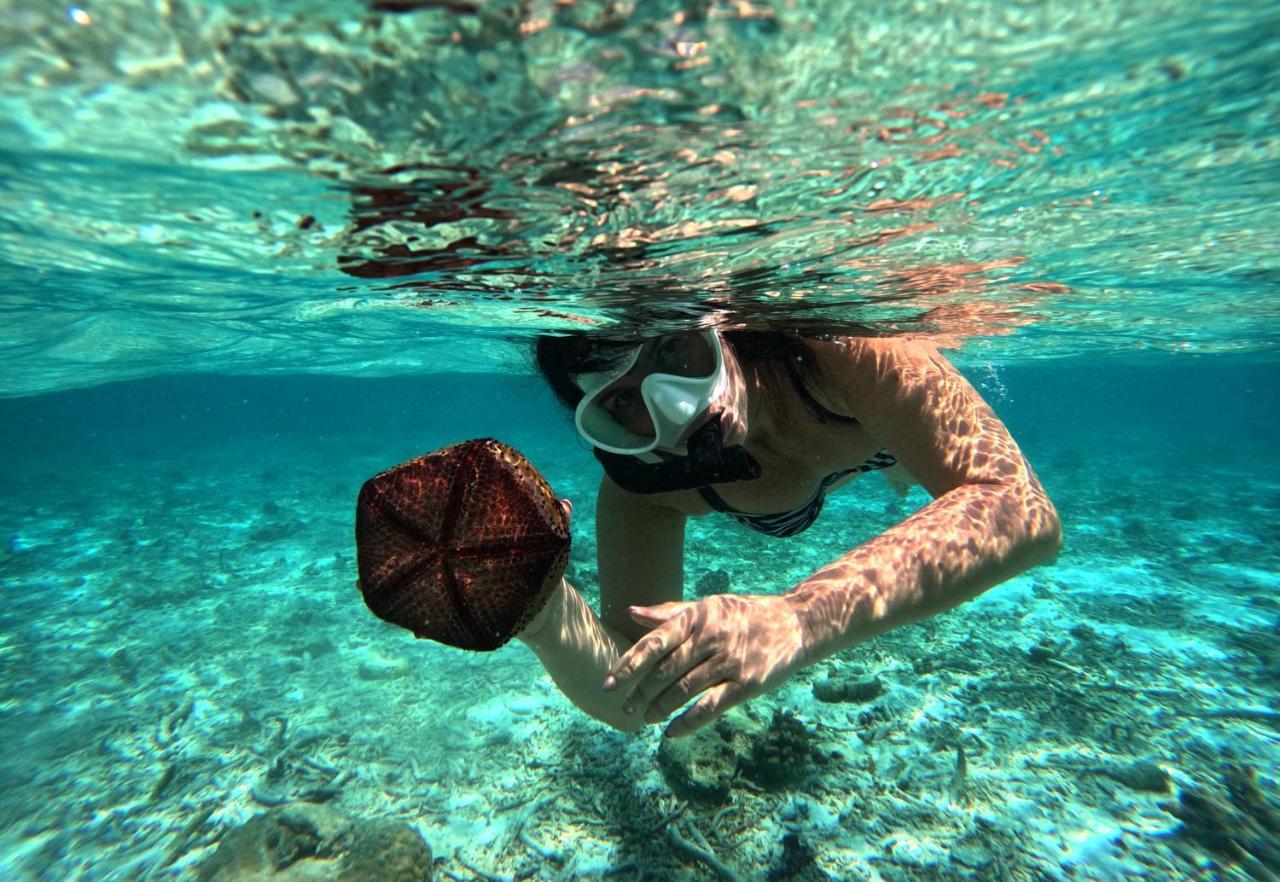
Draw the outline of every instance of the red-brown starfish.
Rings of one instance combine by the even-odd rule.
[[[464,442],[408,461],[366,481],[357,500],[356,533],[359,585],[367,605],[377,616],[422,636],[465,649],[492,650],[502,646],[540,610],[561,579],[569,554],[568,518],[553,491],[534,467],[514,449],[489,438]]]

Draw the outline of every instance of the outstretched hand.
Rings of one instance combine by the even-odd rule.
[[[605,691],[618,691],[624,698],[624,712],[640,714],[646,723],[660,722],[696,697],[696,703],[669,724],[664,734],[671,738],[690,734],[712,722],[727,709],[773,689],[805,663],[803,634],[793,601],[779,595],[713,595],[695,602],[676,602],[628,609],[633,619],[654,629],[634,644],[615,664],[604,682]]]

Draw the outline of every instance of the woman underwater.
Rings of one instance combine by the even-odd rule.
[[[583,334],[539,339],[537,365],[604,467],[596,507],[600,617],[565,580],[519,638],[533,650],[562,691],[584,711],[621,730],[663,721],[691,702],[665,729],[667,736],[686,736],[732,707],[774,688],[798,670],[892,628],[944,611],[1054,555],[1061,543],[1060,521],[1053,506],[1004,424],[958,371],[925,340],[887,337],[806,336],[794,332],[704,329],[637,342],[610,341]],[[723,594],[684,603],[683,551],[686,519],[724,512],[747,527],[782,537],[797,536],[817,518],[827,494],[871,470],[903,471],[930,492],[933,501],[900,523],[849,550],[794,586],[758,584],[747,594]]]

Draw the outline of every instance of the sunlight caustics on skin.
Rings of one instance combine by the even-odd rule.
[[[909,619],[921,618],[963,601],[1056,551],[1061,539],[1060,522],[1039,481],[1003,425],[962,376],[936,355],[925,353],[904,364],[883,351],[869,361],[879,391],[918,413],[923,424],[931,426],[933,437],[921,440],[919,451],[899,444],[894,453],[935,497],[935,502],[815,574],[790,596],[803,606],[810,645],[848,645],[905,622],[900,609],[910,609]],[[933,468],[922,465],[930,460],[921,455],[925,447],[940,449],[941,457]]]
[[[1006,428],[966,380],[930,346],[905,340],[843,340],[827,349],[824,358],[849,359],[855,367],[844,377],[850,390],[841,399],[877,440],[889,449],[935,498],[927,507],[821,569],[785,595],[714,595],[693,603],[671,603],[630,611],[635,620],[653,627],[612,668],[605,687],[624,695],[624,708],[651,723],[664,719],[694,698],[698,700],[666,729],[669,735],[687,734],[707,724],[727,708],[775,688],[796,670],[882,632],[954,606],[1054,553],[1061,540],[1057,514]]]

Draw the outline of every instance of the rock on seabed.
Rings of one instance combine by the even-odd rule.
[[[215,852],[198,868],[198,882],[430,882],[432,871],[432,851],[415,830],[403,822],[352,818],[326,805],[296,804],[256,815],[224,836]]]

